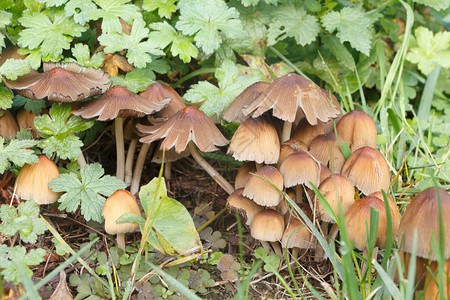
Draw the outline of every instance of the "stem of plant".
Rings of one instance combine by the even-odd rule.
[[[259,163],[255,162],[256,170],[258,171],[262,168],[263,168],[264,165],[261,163]]]
[[[118,233],[117,236],[117,244],[118,248],[123,250],[125,253],[125,234],[123,233]]]
[[[84,167],[87,164],[84,156],[82,152],[81,152],[77,159],[77,161],[80,167],[80,169]]]
[[[132,170],[134,158],[134,155],[136,148],[138,140],[136,139],[132,139],[129,145],[126,159],[125,166],[125,182],[128,186],[131,184],[132,178]]]
[[[150,144],[144,143],[141,148],[139,152],[132,178],[130,190],[131,194],[133,195],[139,191],[141,176],[142,176],[142,172],[146,157],[150,147],[151,143]]]
[[[125,149],[124,145],[123,126],[123,118],[121,117],[116,117],[114,127],[115,125],[116,145],[117,166],[116,169],[116,177],[120,180],[124,181],[125,167]]]
[[[171,174],[172,162],[165,162],[164,171],[164,176],[166,180],[170,180],[171,178]]]
[[[281,139],[281,143],[282,143],[290,139],[291,135],[292,126],[292,122],[284,121],[282,133]]]

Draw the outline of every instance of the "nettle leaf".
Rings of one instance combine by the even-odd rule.
[[[332,11],[323,16],[321,20],[323,25],[330,33],[337,30],[336,36],[340,39],[341,43],[349,42],[352,47],[357,50],[368,56],[370,52],[373,34],[372,32],[374,19],[368,16],[361,8],[351,7],[345,7],[340,12]]]
[[[8,88],[4,86],[0,86],[0,109],[7,109],[12,107],[13,99],[14,96],[11,90]]]
[[[177,0],[144,0],[142,7],[143,9],[152,12],[150,11],[158,10],[158,15],[167,19],[171,19],[172,13],[176,11],[176,4]]]
[[[140,18],[134,20],[130,36],[124,33],[120,34],[116,33],[106,34],[102,34],[98,39],[101,45],[106,46],[104,51],[108,53],[112,53],[126,49],[128,50],[126,56],[128,58],[128,62],[133,64],[138,68],[143,68],[152,61],[152,55],[164,55],[164,53],[152,40],[148,39],[149,35],[149,30],[146,26],[145,22]],[[147,39],[146,41],[142,41],[143,39]]]
[[[48,229],[43,219],[39,217],[39,206],[33,201],[27,201],[19,204],[18,208],[13,207],[5,204],[0,207],[0,219],[3,221],[0,225],[0,232],[8,236],[12,236],[19,231],[22,242],[29,243],[35,243],[38,236],[44,233]]]
[[[268,44],[272,45],[279,41],[289,37],[295,38],[296,42],[302,46],[309,44],[315,40],[320,31],[320,26],[318,20],[313,16],[308,14],[304,8],[298,7],[292,3],[287,3],[277,7],[273,12],[273,20],[268,29]]]
[[[27,60],[15,59],[7,59],[4,64],[0,67],[0,76],[5,76],[7,79],[12,80],[16,80],[18,77],[28,73],[30,70],[30,65],[28,61]]]
[[[79,43],[78,43],[73,46],[71,50],[72,54],[75,58],[78,64],[83,66],[96,68],[100,66],[103,62],[103,52],[101,52],[94,54],[91,58],[89,47],[86,45]]]
[[[410,47],[410,50],[406,57],[407,60],[418,65],[419,70],[426,75],[429,75],[437,65],[441,65],[444,68],[450,68],[450,32],[439,32],[435,35],[428,29],[424,27],[418,27],[415,31],[415,46],[413,41],[412,43],[414,46]]]
[[[97,9],[97,6],[90,0],[70,0],[65,6],[64,8],[66,17],[68,18],[73,16],[74,21],[79,24],[83,26],[87,23],[90,19],[88,15],[89,14],[93,12]]]
[[[30,14],[26,14],[18,20],[25,28],[20,32],[18,41],[19,47],[28,48],[31,50],[39,48],[43,56],[46,57],[57,60],[62,54],[63,49],[69,49],[73,37],[80,37],[85,28],[76,23],[71,19],[66,18],[64,11],[57,11],[54,15],[50,15],[50,17],[43,13],[34,12]]]
[[[239,69],[237,65],[230,61],[225,61],[215,73],[215,76],[218,80],[219,88],[207,81],[201,81],[197,84],[192,85],[191,89],[185,93],[184,97],[188,102],[197,103],[205,101],[199,108],[209,116],[216,114],[218,116],[229,106],[236,96],[240,94],[244,89],[257,81],[259,77],[239,74]]]
[[[118,190],[126,188],[126,184],[120,180],[108,175],[104,176],[104,170],[99,163],[85,165],[80,171],[80,175],[72,173],[66,174],[61,174],[59,178],[55,178],[49,183],[49,187],[56,192],[65,192],[58,201],[60,204],[59,209],[64,209],[68,212],[74,212],[81,204],[81,213],[87,221],[92,220],[99,222],[103,222],[102,211],[106,197],[108,197]]]
[[[198,50],[196,46],[192,44],[192,39],[178,32],[170,25],[167,22],[151,23],[150,28],[154,30],[150,33],[149,38],[151,40],[158,46],[156,47],[163,49],[172,43],[170,49],[173,56],[178,56],[186,63],[190,62],[192,58],[196,58],[198,54]]]
[[[12,14],[8,12],[4,11],[0,11],[0,28],[4,28],[5,26],[10,24],[12,16]],[[0,50],[2,47],[6,47],[5,41],[5,37],[7,37],[2,33],[0,33]]]
[[[95,120],[85,120],[71,115],[71,109],[69,104],[57,104],[55,103],[50,110],[48,115],[46,114],[35,118],[35,127],[44,139],[41,141],[39,146],[47,156],[52,156],[55,152],[63,159],[69,159],[74,160],[80,155],[83,144],[79,137],[73,135],[74,133],[83,131],[93,126]]]
[[[35,155],[33,150],[29,149],[33,147],[38,144],[38,141],[30,140],[17,140],[15,139],[11,140],[9,144],[5,146],[4,139],[0,136],[0,173],[5,173],[3,172],[11,166],[11,162],[14,166],[22,167],[25,163],[30,164],[38,162],[38,157]]]
[[[12,283],[16,285],[24,281],[19,271],[19,267],[17,267],[21,265],[25,267],[26,272],[27,276],[31,279],[33,273],[28,266],[37,265],[44,261],[45,250],[40,248],[38,249],[33,249],[26,253],[26,248],[22,246],[17,246],[10,248],[4,244],[0,244],[0,264],[2,268],[1,274],[5,280]]]
[[[35,114],[38,115],[42,113],[42,109],[46,107],[46,101],[42,99],[32,99],[19,95],[15,95],[13,101],[13,106],[23,106],[26,110]]]
[[[184,35],[195,35],[194,40],[197,46],[203,50],[207,55],[211,54],[218,49],[223,39],[222,34],[229,38],[237,38],[243,35],[243,28],[240,20],[238,11],[234,8],[229,8],[223,0],[203,0],[205,1],[189,2],[180,7],[180,16],[179,20],[176,24],[176,29],[181,30]]]
[[[137,6],[133,4],[125,4],[131,1],[129,0],[93,0],[100,7],[95,10],[88,12],[87,15],[90,19],[97,20],[102,17],[102,23],[101,28],[103,33],[109,33],[122,32],[122,27],[120,22],[119,17],[129,24],[135,19],[141,17]]]

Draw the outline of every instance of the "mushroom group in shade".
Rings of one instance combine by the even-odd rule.
[[[284,219],[282,215],[278,212],[272,209],[266,209],[256,215],[253,219],[251,226],[251,233],[252,237],[260,241],[263,246],[268,253],[272,252],[269,242],[271,243],[276,253],[279,257],[283,256],[281,248],[279,244],[278,244],[281,240],[284,232],[285,226]]]
[[[256,214],[257,214],[263,210],[263,207],[257,204],[253,201],[246,197],[242,196],[243,188],[236,189],[228,198],[227,201],[228,206],[233,210],[236,210],[244,216],[246,220],[246,225],[250,226]]]
[[[275,168],[271,166],[265,166],[257,171],[254,176],[251,177],[249,181],[246,185],[242,194],[244,196],[254,200],[258,205],[272,207],[277,206],[282,199],[282,195],[279,190],[283,190],[283,177],[281,173]],[[265,180],[267,180],[273,183],[277,188],[276,188],[271,184]]]
[[[348,143],[352,152],[353,152],[362,147],[367,146],[374,148],[376,148],[377,132],[376,126],[374,121],[372,117],[366,113],[362,111],[358,110],[353,110],[342,117],[338,123],[336,127],[337,133],[342,137],[343,141],[349,142]]]
[[[14,118],[8,110],[0,110],[0,136],[4,138],[10,137],[14,138],[19,130],[18,124]]]
[[[33,70],[25,75],[19,77],[15,81],[4,79],[5,85],[14,90],[21,95],[33,99],[41,99],[48,98],[49,100],[61,102],[71,102],[80,100],[103,93],[110,87],[110,79],[108,74],[99,69],[88,68],[80,66],[74,63],[61,64],[59,63],[43,63],[43,73],[39,73]]]
[[[25,164],[20,171],[16,179],[14,187],[16,195],[23,200],[33,200],[38,204],[50,204],[56,202],[62,194],[54,192],[49,188],[48,183],[55,178],[60,176],[59,170],[55,163],[44,155],[40,155],[38,162],[31,164]]]
[[[139,140],[143,143],[150,143],[157,140],[162,139],[161,148],[169,149],[174,148],[178,154],[188,148],[193,157],[206,172],[230,195],[234,190],[234,187],[219,174],[199,153],[197,148],[204,152],[210,152],[218,150],[217,146],[226,146],[229,142],[216,127],[206,114],[194,107],[189,106],[179,111],[163,123],[152,126],[148,126],[140,124],[137,125],[138,130],[148,135]]]
[[[105,231],[109,234],[117,235],[117,244],[119,248],[125,251],[125,233],[129,233],[133,232],[138,229],[138,225],[134,223],[118,223],[116,222],[123,214],[128,213],[133,213],[140,216],[140,212],[139,207],[135,199],[131,193],[125,190],[118,190],[106,199],[102,213],[105,220]]]

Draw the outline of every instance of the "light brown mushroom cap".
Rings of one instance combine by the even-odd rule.
[[[362,192],[367,195],[380,190],[388,191],[390,183],[390,173],[388,165],[383,155],[378,151],[369,147],[362,147],[352,153],[345,163],[342,168],[341,174],[350,180],[354,186],[355,186]]]
[[[393,226],[397,227],[398,229],[401,217],[397,204],[392,199],[389,195],[386,195],[389,203],[389,205],[391,212],[392,221],[394,225]],[[384,198],[381,192],[380,191],[376,192],[375,192],[367,196],[376,197],[384,201]]]
[[[340,202],[344,215],[355,202],[354,197],[355,191],[354,187],[350,181],[342,175],[337,174],[329,177],[322,182],[319,187],[319,190],[331,207],[336,215],[339,215],[339,202]],[[320,219],[326,222],[334,223],[334,221],[328,213],[324,209],[320,201],[316,197],[318,213]]]
[[[387,233],[387,222],[384,201],[376,197],[364,197],[352,205],[345,215],[345,221],[348,237],[351,242],[355,242],[355,247],[361,250],[367,250],[366,238],[366,229],[365,222],[367,222],[368,230],[370,233],[370,207],[372,207],[379,212],[378,226],[375,246],[384,249],[386,245]],[[392,229],[393,239],[395,238],[398,228],[399,227],[394,225],[399,223],[392,221]]]
[[[177,153],[174,148],[170,149],[166,149],[164,155],[164,162],[167,163],[176,161],[182,158],[190,156],[190,152],[188,148],[187,148],[183,151],[181,153]],[[159,141],[154,151],[151,162],[154,163],[160,164],[162,163],[163,155],[163,150],[161,147],[161,141]]]
[[[14,118],[8,110],[0,110],[0,136],[4,138],[11,137],[16,137],[16,135],[19,130],[18,124]]]
[[[281,240],[281,244],[283,248],[292,248],[297,247],[303,249],[309,249],[311,246],[311,233],[308,228],[303,222],[296,218],[292,217],[284,232]]]
[[[259,176],[268,180],[272,182],[279,190],[283,190],[283,177],[279,171],[275,168],[271,166],[265,166],[255,173],[257,176],[253,176],[249,181],[245,187],[243,192],[243,196],[250,198],[258,204],[262,206],[267,206],[272,207],[278,205],[282,198],[282,194],[274,187],[269,183],[262,179],[258,177]]]
[[[286,215],[289,211],[288,204],[286,200],[287,199],[283,197],[283,198],[276,207],[277,211],[279,211],[282,215]],[[295,202],[296,197],[295,193],[292,189],[288,189],[287,191],[286,189],[286,194]]]
[[[243,161],[248,161],[246,160],[254,161],[258,163],[273,164],[278,161],[280,150],[280,143],[277,131],[271,123],[263,118],[249,118],[240,125],[232,137],[227,154],[231,154],[236,160]]]
[[[324,134],[325,134],[324,129],[321,123],[320,123],[316,125],[311,125],[306,119],[302,119],[298,124],[296,127],[292,136],[292,139],[295,139],[301,141],[306,145],[309,147],[313,139],[319,135]]]
[[[252,237],[256,239],[261,241],[276,242],[281,240],[284,230],[285,226],[283,216],[278,212],[274,210],[270,209],[266,209],[256,215],[253,219],[251,226],[251,233]]]
[[[309,153],[305,152],[297,152],[290,155],[284,159],[280,166],[280,171],[283,176],[285,187],[292,187],[301,184],[311,188],[310,183],[311,181],[317,187],[319,183],[319,175],[320,169],[319,164]]]
[[[246,108],[242,111],[246,116],[251,114],[254,118],[261,115],[268,110],[273,109],[273,116],[288,122],[294,122],[297,112],[299,106],[309,123],[315,125],[320,121],[325,122],[332,118],[336,118],[340,114],[339,109],[333,105],[330,96],[325,95],[319,87],[309,80],[294,73],[290,73],[277,79],[268,87],[266,91],[262,94]]]
[[[106,199],[102,213],[102,215],[105,219],[105,231],[109,234],[118,234],[134,232],[138,228],[138,224],[132,223],[122,223],[120,224],[115,222],[124,214],[127,213],[134,213],[140,216],[140,211],[137,203],[135,199],[129,191],[123,190],[118,190]]]
[[[330,133],[317,136],[311,143],[309,153],[319,161],[323,164],[331,169],[334,167],[334,173],[340,173],[343,166],[345,162],[345,158],[342,153],[339,146],[338,139],[342,144],[343,140],[339,135],[337,141],[335,133]],[[331,162],[332,160],[335,166],[331,166]]]
[[[257,82],[253,84],[248,87],[240,94],[236,98],[224,112],[222,118],[228,122],[236,122],[241,123],[248,118],[243,114],[242,110],[264,92],[268,88],[270,84],[266,82]]]
[[[244,189],[240,188],[235,190],[227,199],[227,203],[230,208],[238,211],[242,215],[246,218],[246,225],[250,226],[253,220],[255,215],[265,209],[261,206],[260,206],[253,201],[247,198],[242,195]]]
[[[442,215],[444,223],[444,234],[446,246],[444,256],[445,260],[450,258],[450,248],[448,244],[450,240],[450,196],[443,188],[438,188],[438,193],[434,187],[430,187],[419,193],[412,199],[405,212],[401,220],[398,234],[401,250],[412,253],[414,232],[417,229],[417,244],[416,255],[424,258],[428,258],[432,260],[436,260],[436,256],[432,250],[431,243],[432,235],[437,243],[439,243],[439,224],[438,195],[441,199]]]
[[[50,204],[56,202],[62,194],[54,192],[49,188],[48,183],[53,179],[60,176],[58,168],[54,162],[49,159],[44,155],[39,155],[39,162],[31,164],[25,164],[20,171],[15,182],[15,190],[18,197],[24,200],[33,200],[38,204]]]
[[[240,167],[235,178],[235,189],[244,188],[245,186],[248,182],[253,176],[250,172],[254,174],[257,170],[254,162],[248,162]]]
[[[27,109],[22,109],[17,113],[16,118],[17,122],[19,126],[19,128],[24,128],[28,130],[36,130],[35,126],[34,125],[34,118],[38,116],[38,115],[35,114],[26,110]]]
[[[280,166],[283,160],[288,156],[293,153],[303,151],[308,151],[308,147],[302,142],[294,139],[290,139],[282,143],[280,149],[280,153],[277,165]]]
[[[450,299],[450,279],[449,281],[450,273],[450,260],[446,260],[444,264],[443,292],[442,299],[440,296],[439,287],[438,282],[439,282],[438,263],[436,262],[432,262],[429,267],[430,271],[426,273],[425,282],[424,295],[424,299],[431,300],[446,299]]]
[[[110,79],[108,74],[99,69],[86,68],[73,63],[62,64],[58,63],[44,63],[44,72],[40,73],[33,71],[20,77],[14,81],[4,79],[4,83],[10,88],[15,90],[20,94],[28,98],[35,99],[42,99],[48,97],[49,100],[61,102],[69,102],[78,101],[105,92],[110,86]]]
[[[222,134],[211,120],[206,114],[194,107],[189,106],[179,111],[165,122],[154,126],[147,126],[140,124],[137,125],[138,130],[149,135],[138,140],[143,143],[150,143],[156,140],[164,139],[160,146],[169,149],[174,147],[176,152],[180,153],[185,150],[189,142],[193,141],[202,152],[212,152],[218,150],[217,146],[226,146],[229,142]]]
[[[28,56],[26,55],[22,55],[18,53],[19,47],[10,45],[12,46],[9,46],[2,51],[0,57],[0,66],[1,66],[9,59],[24,59]]]
[[[376,148],[377,132],[376,126],[374,121],[372,117],[366,113],[362,111],[358,110],[353,110],[342,117],[336,127],[337,133],[342,137],[344,141],[348,142],[351,150],[353,152],[362,147],[367,146],[374,148]]]
[[[170,103],[171,99],[169,98],[164,101],[158,102],[153,102],[138,95],[119,85],[116,85],[110,89],[104,94],[84,106],[83,107],[72,112],[75,115],[87,119],[98,117],[97,121],[106,121],[114,119],[117,117],[126,117],[130,116],[135,117],[143,117],[144,115],[153,113],[162,109]]]

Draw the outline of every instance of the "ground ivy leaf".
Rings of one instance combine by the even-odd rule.
[[[2,86],[0,86],[0,109],[7,109],[12,107],[13,100],[13,96],[14,96],[12,92],[9,88]]]
[[[86,221],[93,220],[101,223],[103,219],[101,215],[106,196],[107,198],[117,190],[126,188],[126,184],[114,177],[108,175],[104,176],[104,171],[100,164],[97,163],[93,164],[89,164],[83,167],[80,172],[80,177],[73,173],[63,174],[58,178],[53,179],[48,185],[54,192],[65,192],[58,201],[60,204],[59,208],[62,210],[64,209],[69,212],[74,212],[81,204],[81,211]]]
[[[18,42],[20,47],[28,48],[32,50],[40,47],[40,51],[43,56],[48,56],[53,59],[58,59],[64,49],[69,49],[73,37],[80,37],[85,28],[76,23],[71,19],[67,19],[63,11],[57,11],[54,15],[48,16],[46,14],[35,12],[30,14],[26,14],[18,20],[25,28],[20,32],[20,36]]]
[[[125,4],[131,1],[129,0],[93,0],[101,8],[88,12],[87,16],[91,19],[96,20],[102,18],[102,23],[101,28],[103,33],[109,33],[122,32],[122,27],[120,22],[119,17],[129,24],[135,19],[140,17],[141,15],[138,11],[138,7],[133,4]]]
[[[28,61],[27,60],[15,59],[9,59],[5,61],[5,62],[0,68],[0,76],[4,76],[8,79],[11,80],[15,80],[20,76],[26,74],[30,71],[30,65]]]
[[[10,167],[12,162],[15,166],[21,167],[26,163],[30,164],[38,162],[38,157],[35,155],[33,150],[29,149],[36,145],[39,141],[29,140],[24,140],[20,141],[15,139],[11,140],[9,144],[5,146],[4,139],[0,136],[0,173],[2,173]]]
[[[410,50],[406,57],[407,60],[418,65],[419,70],[426,75],[429,75],[437,65],[441,65],[444,68],[450,68],[450,51],[449,47],[450,43],[450,32],[439,32],[435,35],[428,29],[424,27],[418,27],[415,31],[415,45],[410,47]]]
[[[302,46],[309,44],[315,40],[320,31],[320,27],[319,23],[315,17],[308,14],[304,8],[298,7],[292,3],[287,3],[277,7],[273,12],[273,22],[269,25],[268,34],[268,44],[272,45],[279,41],[283,40],[288,37],[295,38],[296,42]]]
[[[230,38],[237,38],[243,34],[243,28],[240,20],[238,11],[234,8],[229,8],[223,0],[203,0],[205,1],[188,2],[180,7],[180,16],[179,20],[176,24],[176,28],[186,35],[195,35],[194,40],[197,46],[203,50],[207,55],[211,54],[218,49],[222,41],[221,33]]]
[[[158,15],[167,19],[171,18],[172,13],[176,11],[176,7],[175,2],[176,4],[177,0],[144,0],[142,7],[144,10],[151,11],[158,9]]]
[[[103,52],[101,52],[94,54],[91,58],[89,47],[86,45],[79,43],[78,43],[73,46],[71,50],[73,55],[76,60],[77,63],[83,66],[96,68],[100,66],[103,62]]]
[[[349,42],[352,47],[368,56],[370,52],[373,34],[372,31],[374,20],[369,17],[361,8],[351,7],[345,7],[339,12],[333,11],[324,15],[321,20],[324,27],[330,32],[337,30],[336,36],[340,39],[341,43]]]
[[[46,103],[45,100],[41,99],[30,99],[20,95],[15,95],[13,101],[13,106],[23,106],[26,110],[35,114],[38,115],[42,113],[42,109],[46,107]]]
[[[90,0],[70,0],[65,6],[64,8],[66,17],[70,17],[73,16],[74,21],[79,24],[83,26],[91,19],[88,16],[89,13],[91,13],[97,9],[96,5]]]

